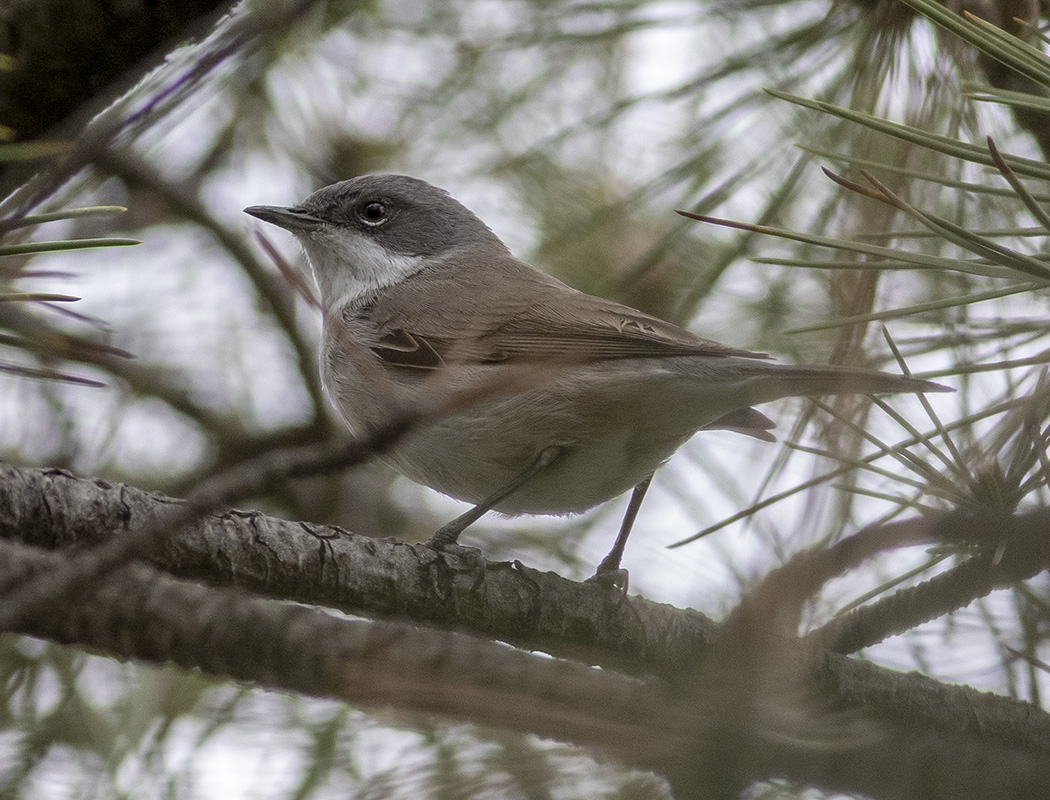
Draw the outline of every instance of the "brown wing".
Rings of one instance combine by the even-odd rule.
[[[615,359],[696,355],[766,358],[764,354],[729,347],[701,338],[677,326],[631,308],[573,290],[561,282],[511,258],[494,256],[473,265],[446,265],[419,273],[389,289],[366,310],[382,336],[374,351],[390,365],[432,369],[451,363],[496,363],[531,360],[564,360],[576,362]]]

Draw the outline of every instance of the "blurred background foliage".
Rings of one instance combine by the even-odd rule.
[[[179,495],[213,472],[271,449],[328,438],[338,425],[320,391],[314,362],[320,320],[258,244],[260,235],[293,267],[300,259],[291,240],[254,229],[239,209],[255,203],[291,204],[321,185],[371,171],[409,172],[446,188],[484,218],[515,252],[583,290],[620,300],[732,345],[767,351],[784,360],[896,367],[878,323],[884,319],[909,368],[952,382],[961,392],[933,399],[950,437],[925,436],[910,456],[891,462],[890,447],[939,426],[915,398],[895,399],[900,418],[859,398],[824,408],[798,402],[767,409],[792,447],[768,446],[721,432],[700,435],[658,475],[627,554],[633,589],[657,599],[721,615],[761,573],[804,546],[913,509],[1045,504],[1047,387],[1038,377],[1050,351],[1045,286],[1047,224],[988,162],[769,94],[766,86],[985,148],[985,137],[1034,166],[1011,161],[1044,205],[1048,84],[1006,68],[895,0],[642,2],[317,0],[243,46],[220,52],[222,34],[282,4],[247,0],[212,38],[180,51],[93,124],[119,123],[82,171],[46,196],[45,209],[123,205],[120,216],[80,215],[4,232],[3,245],[104,237],[141,240],[137,248],[6,255],[0,265],[1,299],[0,456],[14,463],[65,468]],[[5,732],[0,738],[0,791],[4,796],[165,797],[660,797],[664,788],[650,776],[618,773],[557,745],[394,717],[377,720],[335,705],[251,691],[183,673],[119,665],[35,641],[3,642]],[[1037,579],[868,650],[871,659],[1040,702],[1048,586]],[[290,485],[254,505],[285,517],[338,524],[358,533],[422,540],[460,508],[378,465]],[[491,559],[513,558],[582,578],[605,550],[623,507],[622,501],[575,519],[483,520],[468,533]],[[899,554],[830,587],[811,612],[819,620],[851,600],[951,562],[949,552]],[[1033,1],[961,5],[1039,46],[1048,5]],[[675,208],[869,246],[840,250],[682,219]],[[783,491],[786,500],[680,549],[664,548]],[[792,487],[864,459],[867,465],[794,494]],[[887,202],[835,185],[820,166],[864,185]],[[932,230],[910,206],[960,226]],[[25,214],[25,194],[5,204],[9,218]],[[54,298],[13,295],[33,291],[83,298],[73,305]],[[884,189],[872,190],[858,170],[874,173]],[[772,784],[760,796],[796,796]],[[911,253],[909,263],[873,246]]]

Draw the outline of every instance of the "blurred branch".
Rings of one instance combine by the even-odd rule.
[[[275,275],[257,258],[241,233],[232,231],[217,221],[198,198],[189,182],[176,183],[125,148],[119,151],[107,150],[97,155],[93,163],[134,187],[140,187],[154,194],[170,206],[175,213],[211,232],[218,242],[234,259],[248,277],[262,301],[268,306],[295,354],[297,366],[313,405],[314,424],[321,425],[328,419],[313,346],[305,341],[295,319],[294,296],[285,280]]]
[[[0,4],[0,53],[4,54],[6,69],[0,69],[0,131],[5,139],[27,140],[46,135],[74,141],[90,119],[128,90],[180,40],[202,36],[233,4],[232,0],[179,0],[167,3],[133,1],[116,3],[111,0],[3,0]],[[37,166],[11,162],[0,165],[0,194],[5,195],[36,172]]]
[[[1050,540],[1046,536],[1050,523],[1050,509],[1038,509],[1018,514],[989,511],[985,513],[948,513],[920,521],[907,520],[882,527],[887,529],[911,527],[918,523],[927,529],[930,540],[961,545],[979,545],[977,552],[957,566],[917,586],[905,588],[884,599],[834,620],[811,634],[812,638],[834,652],[851,653],[959,609],[997,589],[1003,589],[1033,577],[1050,568]]]
[[[956,34],[976,48],[980,54],[979,64],[990,84],[997,89],[1047,98],[1050,85],[1050,67],[1044,54],[1037,46],[1041,9],[1038,0],[1003,0],[993,3],[968,0],[958,3],[929,0],[900,0],[940,26]],[[1011,109],[1019,126],[1030,134],[1042,150],[1044,158],[1050,158],[1050,116],[1045,111],[1017,106]]]
[[[71,104],[61,121],[48,114],[50,134],[71,144],[35,174],[25,169],[14,170],[10,164],[0,174],[0,197],[17,188],[3,203],[4,209],[24,213],[53,195],[61,185],[109,147],[119,135],[134,135],[167,115],[192,95],[217,66],[232,59],[246,59],[274,35],[301,17],[320,0],[293,0],[257,4],[251,13],[234,13],[209,32],[209,28],[232,3],[228,0],[181,0],[179,4],[106,3],[102,5],[120,7],[125,17],[100,11],[91,22],[109,22],[109,35],[96,44],[120,43],[127,37],[137,42],[127,50],[136,57],[108,59],[127,71],[114,70],[114,82],[108,86],[86,84],[77,64],[64,64],[70,71],[55,78],[63,94],[72,92]],[[32,40],[53,38],[75,58],[85,49],[84,30],[71,22],[85,23],[64,0],[0,0],[0,21],[5,10],[4,4],[30,27]],[[161,25],[160,32],[180,31],[187,35],[208,34],[197,47],[167,52],[158,46],[168,38],[156,38],[143,50],[140,43],[152,41],[141,20],[146,7],[160,19],[166,19],[172,5],[177,9],[172,19],[175,29]],[[148,75],[135,93],[128,91],[154,62],[138,60],[150,52],[167,57],[166,68]],[[191,7],[201,9],[193,23],[188,23],[184,12]],[[29,106],[41,102],[27,91]],[[48,69],[43,69],[45,84],[53,79]],[[8,41],[8,49],[0,48],[0,53],[10,53],[15,47]],[[75,0],[79,5],[89,6],[93,0]],[[31,16],[38,7],[45,19]],[[45,91],[39,96],[47,98],[51,92]],[[8,121],[0,115],[0,126]]]
[[[247,437],[239,420],[219,415],[196,402],[185,387],[185,382],[178,373],[167,369],[141,365],[130,359],[131,354],[103,344],[89,341],[57,331],[46,320],[12,304],[0,307],[0,327],[19,334],[23,347],[35,349],[48,358],[94,366],[125,381],[131,390],[140,396],[155,397],[200,426],[218,439],[231,438],[239,441]]]
[[[3,0],[0,4],[0,48],[9,66],[0,73],[0,121],[18,140],[33,139],[57,126],[90,101],[94,111],[130,86],[178,40],[194,37],[211,27],[215,19],[233,5],[232,0],[174,0],[162,4],[138,1],[115,3],[108,0]]]
[[[327,431],[327,416],[316,417],[307,424],[270,431],[252,431],[245,428],[241,419],[235,416],[219,413],[198,402],[187,388],[188,380],[179,370],[139,363],[123,350],[55,330],[45,319],[13,304],[0,304],[0,328],[17,334],[17,339],[0,332],[0,344],[10,343],[24,350],[35,353],[45,362],[61,361],[93,366],[124,382],[129,390],[138,397],[154,397],[202,429],[215,449],[213,472],[256,457],[273,450],[312,444],[324,438]],[[40,369],[41,376],[103,386],[100,382],[76,376],[65,376],[52,369]]]

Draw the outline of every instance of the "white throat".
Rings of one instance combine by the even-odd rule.
[[[328,229],[303,235],[300,240],[305,251],[321,296],[321,304],[326,315],[358,299],[398,282],[422,269],[424,265],[424,257],[420,255],[403,255],[390,252],[377,243],[361,235],[346,231]]]

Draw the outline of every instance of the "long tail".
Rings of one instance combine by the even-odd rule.
[[[814,396],[844,394],[867,394],[951,392],[955,389],[931,381],[876,371],[826,365],[799,366],[789,365],[776,365],[767,363],[764,378],[753,381],[754,396],[750,400],[751,405],[791,396]],[[770,367],[774,367],[773,375],[768,371]]]

